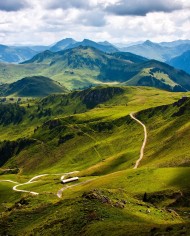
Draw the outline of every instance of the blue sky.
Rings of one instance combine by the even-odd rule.
[[[8,0],[0,2],[0,44],[50,44],[54,42],[67,37],[71,37],[77,40],[81,40],[87,38],[97,41],[102,41],[106,40],[115,43],[126,43],[136,41],[142,41],[148,39],[156,42],[165,41],[171,41],[179,39],[190,39],[190,0],[31,0]]]

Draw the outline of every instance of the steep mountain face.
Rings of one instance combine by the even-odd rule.
[[[66,89],[62,86],[54,81],[46,77],[40,76],[34,76],[32,77],[27,77],[20,80],[14,83],[10,84],[1,85],[0,88],[0,96],[10,96],[29,97],[43,97],[53,93],[61,93],[66,92]]]
[[[86,39],[85,38],[82,42],[78,42],[74,44],[70,45],[69,45],[64,49],[68,49],[75,48],[81,46],[93,47],[104,52],[110,53],[117,52],[118,50],[117,48],[112,45],[108,43],[97,43],[93,41]]]
[[[99,104],[104,103],[107,101],[108,101],[114,97],[114,96],[121,95],[125,90],[119,87],[97,87],[96,88],[84,90],[80,92],[73,93],[72,97],[79,97],[86,106],[87,109],[91,109],[95,107]]]
[[[74,39],[70,38],[65,38],[67,39],[64,39],[58,42],[53,46],[52,46],[49,50],[53,52],[57,52],[63,50],[69,46],[73,45],[73,44],[77,43]]]
[[[14,63],[18,63],[24,61],[33,57],[33,56],[38,53],[28,47],[11,47],[3,45],[0,45],[0,61],[5,62]]]
[[[179,69],[183,70],[188,73],[190,74],[190,50],[186,52],[179,56],[172,59],[166,62],[169,64],[172,66],[173,66]]]

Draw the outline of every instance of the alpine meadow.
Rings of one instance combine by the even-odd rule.
[[[112,236],[169,236],[190,235],[190,80],[190,35],[189,31],[190,17],[190,3],[186,0],[159,0],[155,2],[150,0],[96,0],[82,1],[50,0],[46,1],[6,0],[0,4],[0,159],[0,236]]]

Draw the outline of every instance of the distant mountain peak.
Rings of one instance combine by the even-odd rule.
[[[76,41],[72,38],[67,38],[63,39],[59,41],[50,48],[50,52],[51,51],[55,52],[63,50],[69,46],[70,45],[72,45],[76,43]]]
[[[155,45],[155,43],[151,42],[153,41],[147,40],[142,44],[153,46],[151,45]]]
[[[84,43],[90,43],[88,42],[93,43],[97,43],[93,41],[88,39],[85,39],[81,42]]]
[[[117,52],[118,50],[117,48],[110,44],[108,45],[98,43],[88,39],[84,39],[82,42],[78,42],[74,44],[68,45],[65,49],[75,48],[80,46],[80,45],[84,46],[88,46],[93,47],[104,52],[109,53]]]

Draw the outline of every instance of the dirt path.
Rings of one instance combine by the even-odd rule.
[[[27,185],[37,182],[36,180],[42,177],[50,175],[62,175],[60,179],[63,180],[66,176],[76,174],[80,171],[73,171],[75,172],[70,172],[63,174],[45,174],[39,175],[34,177],[28,181],[24,183],[20,183],[10,180],[0,180],[0,182],[9,182],[15,184],[17,184],[11,188],[15,191],[25,193],[29,193],[33,195],[38,195],[39,193],[37,192],[25,190],[19,189],[17,188],[25,185]],[[57,195],[60,199],[62,195],[62,192],[68,188],[69,188],[86,183],[87,182],[89,181],[83,181],[85,182],[75,184],[71,186],[68,186],[68,185],[58,191],[57,194]]]
[[[31,191],[23,190],[21,190],[17,189],[17,187],[30,184],[34,182],[26,182],[28,183],[19,184],[14,186],[13,189],[15,191],[25,193],[29,193],[33,195],[38,195],[39,193]]]
[[[31,191],[17,189],[17,187],[20,187],[21,186],[30,184],[36,182],[35,180],[41,177],[49,175],[47,174],[42,174],[44,175],[39,175],[34,177],[28,181],[28,182],[16,185],[13,187],[13,190],[18,192],[29,193],[33,195],[38,195],[39,193]]]
[[[78,186],[83,185],[93,180],[88,180],[86,181],[72,185],[68,185],[59,190],[57,193],[58,198],[61,198],[62,196],[62,192],[67,189],[70,188],[72,188]]]
[[[9,182],[17,185],[13,186],[13,190],[18,192],[29,193],[33,195],[38,195],[39,193],[31,191],[16,189],[19,187],[25,185],[31,184],[37,181],[35,181],[35,180],[41,177],[46,176],[49,174],[41,174],[43,175],[39,175],[34,177],[25,183],[20,184],[20,183],[10,180],[0,180],[0,182]]]
[[[137,169],[139,165],[141,160],[142,160],[144,155],[144,151],[147,141],[147,129],[145,125],[139,120],[135,117],[133,113],[132,114],[131,112],[130,117],[137,122],[142,126],[143,126],[144,132],[144,139],[140,152],[140,157],[136,162],[135,167],[134,165],[134,169]]]

